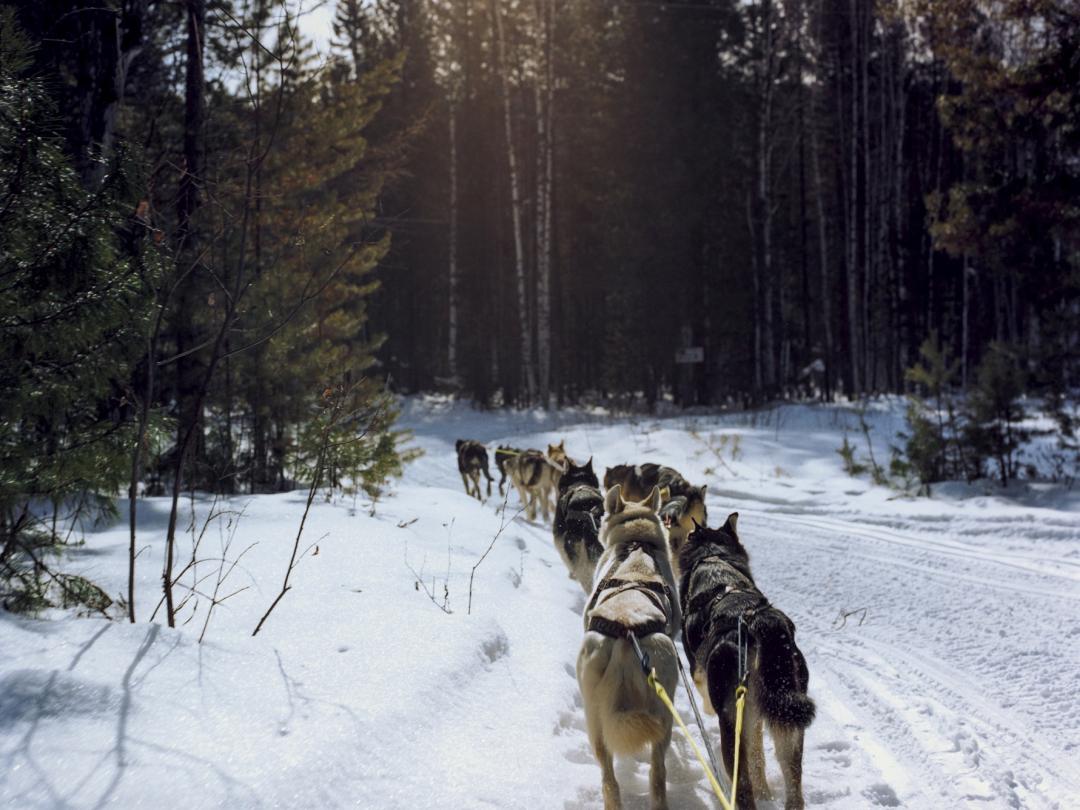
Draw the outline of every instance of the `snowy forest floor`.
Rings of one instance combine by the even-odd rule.
[[[912,498],[843,474],[837,452],[846,428],[861,447],[854,414],[840,407],[786,406],[761,413],[618,420],[593,412],[485,413],[435,400],[408,399],[403,421],[424,453],[374,508],[364,499],[317,500],[301,543],[319,543],[294,571],[292,588],[254,640],[250,632],[278,591],[303,507],[304,493],[238,497],[216,507],[234,512],[209,522],[201,553],[214,558],[232,536],[231,557],[254,542],[222,591],[250,587],[216,609],[203,644],[197,644],[207,600],[188,601],[180,630],[146,622],[158,599],[167,500],[141,501],[138,625],[65,615],[39,621],[0,612],[0,807],[129,807],[600,808],[600,772],[589,749],[574,670],[585,598],[557,556],[548,526],[516,518],[489,545],[518,507],[513,493],[505,516],[497,492],[483,504],[466,497],[455,465],[455,438],[541,447],[565,437],[569,453],[598,467],[651,460],[674,465],[693,483],[707,483],[711,523],[736,510],[759,587],[795,621],[819,715],[808,731],[804,769],[807,805],[828,808],[1066,808],[1080,806],[1080,496],[1054,486],[1022,485],[1004,493],[995,484],[941,486],[931,498]],[[126,590],[127,531],[124,521],[90,532],[63,564],[118,595]],[[672,810],[717,806],[685,739],[676,731],[667,763]],[[645,755],[616,764],[627,810],[649,806]],[[901,425],[899,406],[870,414],[880,455]],[[768,760],[769,783],[782,798],[780,770]],[[198,498],[194,526],[200,528],[212,501]],[[688,701],[680,686],[675,703],[688,717]]]

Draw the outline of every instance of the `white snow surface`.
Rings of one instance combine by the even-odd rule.
[[[167,500],[141,501],[138,624],[60,614],[35,620],[0,612],[0,808],[166,807],[601,808],[600,773],[588,744],[574,667],[582,632],[583,595],[560,562],[548,526],[526,522],[512,493],[504,516],[497,491],[484,504],[466,496],[455,465],[455,438],[540,447],[563,438],[572,456],[604,466],[651,460],[676,466],[692,483],[709,483],[709,520],[715,524],[735,510],[759,588],[795,621],[819,715],[807,732],[803,782],[808,806],[830,808],[1080,808],[1080,505],[1074,495],[1053,487],[942,486],[929,498],[913,498],[844,474],[836,451],[845,429],[863,454],[853,412],[839,407],[786,406],[753,414],[617,419],[598,411],[486,412],[430,398],[406,400],[403,421],[424,453],[374,508],[364,498],[317,499],[300,545],[318,544],[293,571],[292,587],[255,639],[250,632],[277,592],[297,530],[305,492],[237,498],[217,506],[239,512],[210,522],[200,553],[213,558],[235,529],[230,557],[254,542],[221,591],[249,586],[216,609],[203,644],[197,642],[208,602],[189,600],[177,630],[147,621],[158,599]],[[119,595],[126,590],[127,523],[96,530],[63,564]],[[687,742],[677,729],[667,762],[672,810],[718,807]],[[645,754],[616,764],[628,810],[648,807],[648,766]],[[871,413],[879,462],[901,424],[895,403]],[[769,782],[782,798],[780,770],[769,758]],[[675,705],[690,720],[688,699],[680,685]],[[720,742],[715,718],[705,718],[714,746]],[[196,526],[212,503],[199,498]]]

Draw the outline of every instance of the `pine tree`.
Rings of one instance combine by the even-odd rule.
[[[970,393],[967,405],[968,421],[965,430],[965,437],[981,470],[983,458],[996,465],[998,477],[1003,487],[1016,478],[1019,464],[1017,453],[1030,434],[1021,425],[1026,415],[1020,399],[1024,391],[1025,380],[1017,361],[1015,351],[1002,343],[993,342],[976,370],[976,385]]]
[[[101,183],[88,192],[65,151],[63,138],[51,128],[57,116],[40,80],[25,76],[30,50],[9,9],[0,10],[0,221],[0,380],[0,547],[0,567],[45,601],[49,588],[38,588],[19,561],[32,560],[31,570],[42,571],[41,549],[57,539],[39,511],[43,501],[51,504],[53,512],[82,505],[109,511],[129,472],[133,430],[130,399],[125,394],[131,369],[142,350],[152,312],[151,292],[161,271],[160,255],[136,205],[130,182],[132,167],[120,151],[100,166]],[[87,587],[77,580],[49,574],[65,603]]]
[[[948,450],[951,435],[955,441],[955,410],[948,391],[955,382],[959,364],[951,360],[946,349],[942,346],[936,333],[932,333],[919,348],[922,361],[906,371],[907,380],[922,389],[932,399],[930,404],[917,394],[910,394],[906,411],[909,433],[900,435],[905,441],[905,453],[907,461],[913,468],[927,493],[931,484],[946,479],[950,473]]]

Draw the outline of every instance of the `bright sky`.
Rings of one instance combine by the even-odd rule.
[[[298,8],[300,15],[300,27],[305,36],[313,40],[317,51],[324,57],[328,54],[329,44],[332,34],[332,20],[337,5],[336,0],[298,0]]]

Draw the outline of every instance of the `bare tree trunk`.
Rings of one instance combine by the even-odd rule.
[[[553,153],[553,89],[552,0],[536,0],[538,51],[542,56],[543,71],[538,69],[535,85],[535,102],[537,126],[536,214],[537,290],[537,356],[539,369],[539,392],[541,403],[547,408],[550,397],[552,328],[551,323],[551,278],[552,234],[551,196]]]
[[[858,75],[857,70],[858,48],[857,22],[858,18],[858,0],[851,0],[851,76],[849,165],[847,210],[846,224],[847,228],[847,298],[850,363],[850,393],[856,395],[863,390],[861,370],[862,351],[859,312],[858,252],[858,161],[859,135],[857,125],[858,101]]]
[[[205,0],[186,0],[186,24],[187,28],[184,135],[184,170],[179,183],[177,207],[178,217],[177,237],[179,256],[193,255],[191,219],[199,204],[199,186],[201,182],[202,134],[204,119],[204,92]],[[173,488],[173,502],[167,530],[165,559],[162,575],[168,625],[175,627],[175,609],[172,590],[172,569],[174,560],[177,504],[183,485],[183,475],[191,443],[202,424],[201,413],[204,389],[200,391],[197,381],[198,370],[193,347],[197,339],[189,332],[195,299],[194,269],[189,279],[181,283],[177,348],[182,355],[177,364],[179,418]]]
[[[863,349],[862,366],[862,378],[865,389],[873,385],[872,336],[870,326],[872,315],[870,292],[872,283],[873,261],[871,246],[871,213],[873,201],[871,197],[870,131],[868,99],[869,93],[868,65],[870,48],[869,43],[873,15],[869,7],[864,6],[861,35],[857,53],[861,75],[860,80],[862,184],[862,235],[863,249],[861,326],[862,330],[861,341]]]
[[[452,89],[449,97],[450,199],[448,290],[448,320],[447,365],[448,374],[452,385],[456,386],[458,379],[457,356],[458,332],[458,163],[457,136],[457,102]]]
[[[773,99],[774,44],[772,34],[772,0],[762,0],[759,23],[761,49],[758,82],[759,107],[756,138],[756,183],[755,187],[756,229],[755,249],[758,254],[756,261],[756,278],[759,285],[761,306],[759,311],[761,340],[762,383],[771,393],[777,382],[777,358],[774,323],[774,303],[775,281],[773,277],[772,246],[771,152],[772,111]]]
[[[825,397],[830,400],[833,369],[833,341],[831,316],[830,287],[827,234],[820,166],[818,141],[816,127],[810,126],[811,142],[811,154],[818,232],[822,321],[823,325],[825,365]]]
[[[537,388],[536,372],[533,360],[531,331],[529,327],[529,311],[523,237],[522,212],[522,201],[513,134],[510,90],[502,16],[498,9],[496,0],[491,0],[490,8],[493,19],[496,39],[496,69],[500,79],[510,184],[511,188],[511,207],[515,257],[515,272],[518,298],[520,339],[520,360],[526,388],[526,401],[530,404],[536,400]]]
[[[961,348],[961,382],[962,388],[966,393],[968,386],[968,364],[969,342],[969,283],[968,279],[970,272],[969,256],[965,253],[963,257],[962,268],[962,325]]]
[[[747,196],[747,213],[748,227],[753,247],[751,251],[752,273],[753,333],[754,388],[756,396],[760,397],[763,393],[764,385],[762,354],[761,278],[761,272],[759,254],[757,247],[757,228],[755,227],[754,198],[752,193]]]
[[[894,150],[894,177],[893,200],[896,243],[896,262],[898,313],[898,357],[900,376],[898,383],[903,385],[903,373],[909,364],[908,293],[906,281],[906,268],[903,236],[905,232],[904,211],[904,156],[903,151],[906,120],[905,73],[902,33],[897,32],[895,77],[893,102],[895,119]]]

